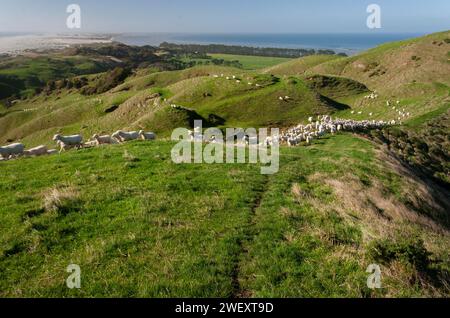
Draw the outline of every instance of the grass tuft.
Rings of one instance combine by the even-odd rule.
[[[43,204],[45,211],[50,212],[56,212],[64,214],[72,210],[76,210],[79,205],[80,201],[80,196],[78,191],[73,187],[69,186],[62,188],[58,187],[54,187],[44,192],[43,197]]]
[[[140,161],[141,160],[127,151],[129,150],[125,150],[123,156],[123,157],[127,162],[131,163]]]

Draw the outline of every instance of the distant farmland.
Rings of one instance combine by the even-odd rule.
[[[251,56],[241,55],[219,54],[208,54],[212,57],[216,59],[222,59],[226,61],[239,61],[243,65],[244,69],[251,70],[260,69],[273,66],[290,60],[292,59],[287,58],[271,57]]]

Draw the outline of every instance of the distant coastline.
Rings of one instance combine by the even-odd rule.
[[[100,43],[112,43],[112,37],[107,35],[94,34],[90,35],[86,34],[81,35],[37,34],[15,33],[0,33],[0,54],[15,55],[20,54],[28,50],[40,51],[64,49],[65,48],[76,45],[86,45]]]
[[[108,43],[119,42],[127,45],[138,46],[150,45],[157,46],[164,42],[180,44],[212,44],[235,45],[254,47],[269,47],[273,48],[331,50],[337,53],[344,53],[352,55],[387,42],[399,41],[419,36],[422,34],[384,34],[380,33],[370,34],[193,34],[171,33],[134,33],[112,34],[50,34],[4,33],[0,32],[0,54],[15,55],[27,50],[42,50],[63,49],[75,45],[86,45],[100,43]]]
[[[296,49],[327,49],[332,50],[338,53],[345,53],[351,55],[377,46],[384,43],[398,41],[420,36],[424,34],[385,34],[381,33],[365,34],[181,34],[159,33],[131,33],[127,34],[121,34],[113,37],[114,40],[128,45],[135,45],[139,46],[148,45],[157,46],[163,42],[168,42],[178,44],[212,44],[235,45],[254,47],[266,47]]]

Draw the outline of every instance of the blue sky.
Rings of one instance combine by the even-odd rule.
[[[145,0],[70,0],[1,0],[0,9],[0,32],[28,32],[32,31],[45,32],[61,32],[68,31],[65,27],[67,4],[76,3],[82,7],[82,32],[177,32],[200,33],[310,33],[369,32],[366,26],[367,13],[365,8],[372,3],[380,4],[382,11],[382,32],[393,33],[428,33],[450,29],[450,0],[329,0]]]

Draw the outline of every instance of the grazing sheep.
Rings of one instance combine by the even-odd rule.
[[[194,133],[198,133],[196,134],[202,133],[202,128],[200,127],[195,127],[194,129]]]
[[[96,143],[96,147],[97,146],[105,144],[114,144],[118,142],[110,136],[108,135],[99,136],[98,134],[94,134],[92,138]]]
[[[135,132],[126,132],[119,130],[112,135],[112,138],[116,139],[119,142],[124,142],[129,141],[136,140],[140,138],[139,132],[133,131]]]
[[[61,142],[67,146],[78,147],[76,148],[81,148],[83,139],[81,135],[63,136],[58,134],[53,137],[53,141],[60,142]]]
[[[57,143],[57,144],[60,149],[59,151],[60,155],[63,151],[66,151],[74,148],[77,147],[78,150],[82,145],[79,145],[77,146],[67,144],[59,140],[55,142]]]
[[[386,122],[382,121],[368,120],[359,121],[342,119],[337,118],[333,120],[330,116],[318,116],[317,121],[304,126],[300,124],[286,131],[280,136],[280,140],[288,144],[288,146],[298,146],[304,139],[307,144],[311,144],[314,139],[323,137],[328,133],[335,134],[341,131],[365,131],[373,129],[380,129],[388,125],[395,125],[397,121]],[[311,117],[308,121],[312,121]]]
[[[139,132],[140,138],[143,140],[155,140],[156,138],[156,134],[152,132],[147,132],[147,133],[142,130],[140,131]]]
[[[194,132],[190,130],[188,130],[188,135],[190,136],[190,140],[194,142],[203,142],[204,140],[204,136],[200,133],[202,132],[200,127],[196,127],[194,130]]]
[[[258,137],[251,137],[247,135],[243,135],[245,136],[242,139],[242,143],[246,145],[257,145],[258,143]]]
[[[92,148],[97,146],[98,145],[96,140],[92,141],[90,141],[83,143],[83,146],[81,147],[86,148]]]
[[[5,159],[9,159],[10,157],[14,157],[22,155],[25,149],[24,145],[20,143],[16,143],[14,144],[9,145],[1,147],[0,148],[0,156]]]
[[[44,145],[43,145],[27,150],[24,151],[24,155],[27,156],[40,156],[48,154],[48,150],[46,146]]]

